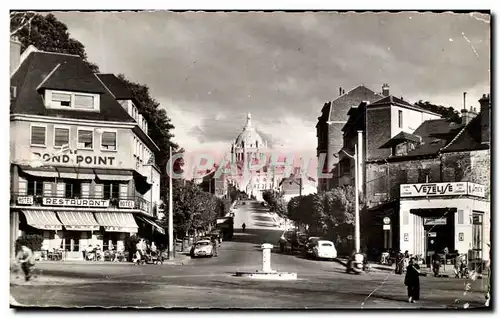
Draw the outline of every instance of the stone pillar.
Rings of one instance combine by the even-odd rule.
[[[10,252],[11,258],[15,258],[15,242],[19,236],[19,212],[17,211],[11,211],[10,216]]]
[[[271,250],[273,247],[273,245],[272,244],[264,243],[266,244],[262,244],[261,247],[263,250],[262,267],[262,271],[265,272],[272,272],[271,265]]]

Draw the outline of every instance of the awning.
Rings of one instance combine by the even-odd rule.
[[[126,170],[110,169],[94,169],[95,173],[96,174],[98,179],[105,181],[128,181],[132,180],[133,176],[131,171]]]
[[[141,220],[151,225],[156,228],[159,233],[164,234],[165,234],[165,229],[161,226],[153,221],[142,217],[137,217]]]
[[[93,169],[87,168],[62,167],[56,167],[57,172],[58,170],[59,178],[77,179],[82,180],[94,180],[96,177],[94,172]]]
[[[58,173],[55,168],[51,166],[49,167],[37,167],[23,166],[19,166],[22,171],[27,174],[38,177],[43,177],[56,178],[58,177]]]
[[[95,219],[92,212],[56,212],[59,217],[66,230],[83,231],[98,231],[100,226]]]
[[[61,222],[57,218],[56,213],[52,211],[30,210],[22,210],[23,214],[26,216],[27,222],[30,226],[43,230],[62,230],[62,226]]]
[[[99,212],[94,214],[99,224],[104,227],[105,231],[112,232],[121,232],[138,233],[138,226],[135,221],[132,213],[107,212]]]

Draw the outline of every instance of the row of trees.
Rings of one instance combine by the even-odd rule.
[[[310,235],[326,237],[334,240],[339,251],[349,253],[352,246],[352,237],[354,233],[355,209],[355,189],[351,186],[337,187],[325,192],[295,197],[286,203],[281,193],[271,190],[264,191],[263,198],[269,205],[270,209],[282,215],[295,222],[296,225],[302,228],[307,228]],[[360,197],[360,208],[364,207],[364,200]]]
[[[99,73],[99,66],[89,61],[83,44],[77,40],[70,37],[67,26],[56,18],[53,14],[40,15],[34,12],[11,12],[10,17],[11,36],[16,36],[21,43],[23,51],[30,45],[44,51],[79,55],[93,71]],[[130,89],[134,97],[138,102],[137,107],[148,123],[148,134],[155,142],[161,151],[155,156],[155,162],[161,172],[161,186],[160,193],[164,202],[168,205],[168,197],[169,179],[167,173],[167,163],[170,158],[169,150],[171,146],[174,154],[184,152],[173,140],[174,136],[172,132],[175,128],[166,111],[156,99],[152,97],[149,87],[126,78],[125,74],[119,74],[118,78]],[[191,182],[175,180],[173,185],[174,199],[174,216],[175,232],[184,233],[196,230],[206,230],[214,223],[216,218],[225,208],[226,204],[212,194],[201,191],[198,186]],[[183,162],[181,158],[175,162],[173,168],[176,174],[182,173]],[[168,220],[161,220],[166,224]]]

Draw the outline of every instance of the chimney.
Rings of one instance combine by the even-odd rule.
[[[472,107],[471,106],[469,111],[465,108],[461,110],[462,116],[462,124],[464,125],[468,124],[471,120],[477,116],[477,113],[474,112]]]
[[[481,109],[480,108],[481,122],[481,143],[484,144],[490,144],[490,107],[491,109],[490,100],[490,94],[483,94],[483,96],[479,101]]]
[[[384,83],[382,87],[382,95],[386,97],[390,95],[389,89],[389,85],[386,83]]]
[[[18,67],[20,63],[21,49],[21,44],[17,37],[11,37],[10,42],[10,75],[12,76],[14,71],[17,70]]]
[[[466,107],[466,98],[467,92],[464,92],[463,95],[463,108],[465,111]]]
[[[343,91],[342,87],[339,87],[339,96],[341,96]]]

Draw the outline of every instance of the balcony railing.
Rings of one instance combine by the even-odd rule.
[[[12,193],[11,196],[10,204],[18,206],[43,206],[66,207],[75,207],[86,208],[103,209],[103,210],[111,208],[116,209],[136,209],[152,216],[157,216],[157,205],[150,202],[139,196],[131,196],[116,198],[105,198],[101,196],[80,196],[76,197],[56,196],[32,195],[16,193]]]

